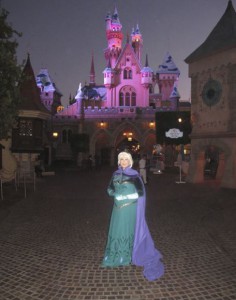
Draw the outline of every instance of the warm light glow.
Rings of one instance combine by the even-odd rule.
[[[124,131],[123,136],[132,137],[133,135],[133,133],[131,132],[125,132]]]
[[[58,137],[58,132],[53,132],[53,137],[56,138]]]
[[[181,123],[182,122],[182,118],[178,118],[178,122]]]
[[[128,141],[132,141],[132,137],[128,137]]]
[[[102,126],[103,128],[105,124],[102,120],[100,123],[101,128]]]
[[[153,128],[155,124],[154,121],[152,121],[149,123],[149,127],[152,128]]]
[[[59,112],[64,110],[64,106],[61,105],[57,107],[57,112]]]

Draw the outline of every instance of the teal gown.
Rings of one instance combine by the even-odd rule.
[[[104,258],[102,264],[103,267],[112,267],[123,266],[131,264],[132,260],[132,254],[134,241],[136,218],[137,202],[138,196],[137,183],[135,186],[133,179],[123,174],[114,174],[107,190],[109,195],[114,197],[114,204],[111,217],[106,248]]]

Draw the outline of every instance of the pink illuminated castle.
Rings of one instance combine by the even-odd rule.
[[[58,133],[59,137],[56,143],[56,157],[59,159],[70,159],[72,154],[69,146],[70,138],[73,134],[84,133],[89,136],[89,151],[91,155],[108,156],[109,163],[113,163],[116,152],[125,147],[133,147],[147,153],[151,152],[155,141],[155,113],[158,111],[175,111],[179,109],[179,95],[177,87],[180,72],[169,53],[166,54],[162,63],[155,72],[149,67],[147,54],[144,58],[146,64],[142,67],[143,45],[143,38],[138,25],[124,41],[124,36],[122,32],[122,27],[116,7],[113,14],[108,13],[105,20],[106,24],[106,34],[107,46],[104,51],[105,61],[105,67],[103,72],[104,80],[103,84],[97,85],[95,79],[94,57],[92,55],[89,84],[79,86],[78,90],[71,105],[54,115],[53,120],[54,128]],[[132,135],[131,144],[127,145],[127,133]]]

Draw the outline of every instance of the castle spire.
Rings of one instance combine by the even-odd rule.
[[[90,71],[90,80],[89,85],[91,86],[95,86],[95,75],[94,60],[94,55],[92,54],[91,66]]]
[[[143,42],[142,35],[139,28],[139,26],[137,23],[136,28],[134,31],[134,27],[131,34],[132,42],[132,46],[136,54],[136,55],[140,62],[141,60],[141,56],[142,52]]]
[[[148,55],[146,53],[146,55],[145,67],[148,67],[149,66],[148,61]]]

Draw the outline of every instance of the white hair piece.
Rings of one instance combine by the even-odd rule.
[[[133,165],[133,160],[131,154],[127,152],[120,152],[118,156],[118,165],[120,165],[120,161],[122,158],[130,160],[129,161],[129,166],[132,167]]]

